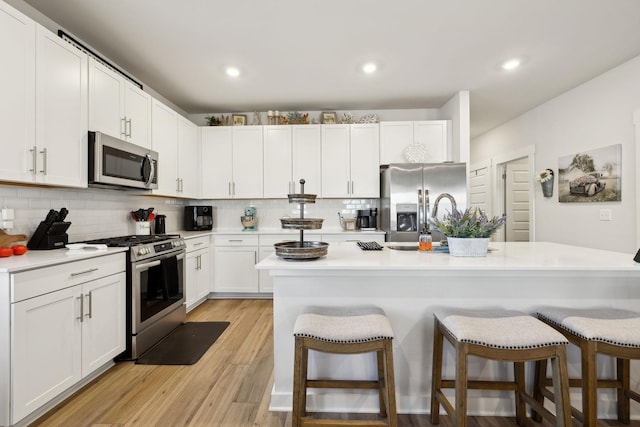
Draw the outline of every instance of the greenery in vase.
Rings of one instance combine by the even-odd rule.
[[[478,208],[469,208],[464,211],[456,210],[445,215],[443,219],[434,218],[430,220],[430,223],[447,237],[462,238],[487,238],[492,236],[506,221],[506,215],[496,216],[492,218],[488,218],[485,212]]]

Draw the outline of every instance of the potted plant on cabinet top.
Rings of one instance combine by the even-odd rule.
[[[215,116],[205,116],[205,120],[206,120],[209,126],[218,126],[222,125],[222,120],[219,118]]]
[[[488,243],[491,237],[506,221],[506,215],[490,217],[489,219],[485,212],[478,208],[469,208],[464,211],[456,210],[449,213],[441,220],[437,218],[431,219],[431,224],[447,237],[450,254],[454,256],[485,256],[488,250]]]

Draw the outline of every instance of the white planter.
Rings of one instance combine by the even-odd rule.
[[[447,237],[449,252],[452,256],[466,257],[479,256],[486,256],[488,250],[488,246],[490,238],[461,238]]]

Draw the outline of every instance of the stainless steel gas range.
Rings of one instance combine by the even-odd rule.
[[[185,279],[184,261],[186,245],[183,239],[178,235],[132,235],[112,238],[94,240],[86,243],[101,244],[114,247],[128,247],[127,258],[127,347],[124,353],[116,359],[120,360],[134,360],[171,332],[185,320],[186,314],[184,285]]]

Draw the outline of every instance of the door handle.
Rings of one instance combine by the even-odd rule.
[[[85,316],[91,319],[92,317],[92,291],[91,291],[85,296],[88,297],[88,312]]]
[[[31,153],[32,159],[32,168],[28,171],[35,175],[36,174],[37,162],[37,148],[38,147],[34,146],[28,151]]]
[[[43,148],[40,152],[41,155],[42,153],[42,169],[40,172],[44,175],[48,174],[47,173],[47,148]]]
[[[422,189],[418,189],[418,217],[417,219],[419,231],[422,227],[424,214],[423,208],[424,206],[423,204]]]
[[[76,320],[80,320],[80,322],[83,322],[83,315],[84,307],[83,309],[84,303],[84,299],[82,295],[76,298],[80,301],[80,315],[76,317]]]

